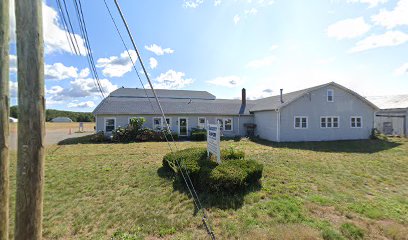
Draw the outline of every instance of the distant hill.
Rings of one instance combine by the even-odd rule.
[[[89,112],[82,112],[64,111],[52,109],[47,109],[46,112],[46,121],[50,121],[52,119],[56,117],[67,117],[71,119],[72,121],[77,122],[94,122],[95,120],[93,114]],[[10,109],[10,116],[16,118],[18,118],[18,106],[12,106]]]

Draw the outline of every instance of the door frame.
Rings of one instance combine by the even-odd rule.
[[[178,117],[178,132],[179,136],[184,137],[188,136],[188,131],[189,133],[188,128],[188,117]],[[181,127],[180,123],[180,119],[185,119],[186,121],[186,135],[181,135],[180,128]]]

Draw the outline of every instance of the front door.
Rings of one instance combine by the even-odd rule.
[[[178,123],[179,129],[179,136],[188,136],[188,119],[186,118],[179,118],[179,125]]]

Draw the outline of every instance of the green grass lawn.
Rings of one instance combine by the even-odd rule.
[[[407,239],[408,233],[408,139],[392,139],[388,142],[377,140],[320,143],[274,144],[266,142],[235,141],[222,141],[222,147],[234,147],[244,150],[247,156],[264,164],[264,171],[261,188],[231,197],[199,195],[207,210],[218,239],[403,239]],[[162,158],[169,150],[166,143],[134,143],[130,144],[87,144],[54,146],[48,147],[45,168],[45,185],[43,234],[45,239],[136,239],[206,239],[207,235],[201,223],[201,215],[196,213],[191,198],[175,183],[160,171]],[[15,152],[11,162],[12,192],[15,193]],[[181,149],[190,147],[205,146],[206,143],[181,142],[177,145]],[[14,194],[11,201],[14,205]]]

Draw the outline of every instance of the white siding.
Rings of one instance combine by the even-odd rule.
[[[274,111],[262,111],[258,112],[255,112],[254,116],[254,122],[256,125],[255,137],[256,136],[260,137],[259,138],[271,141],[278,141],[277,136],[277,121],[278,113]]]

